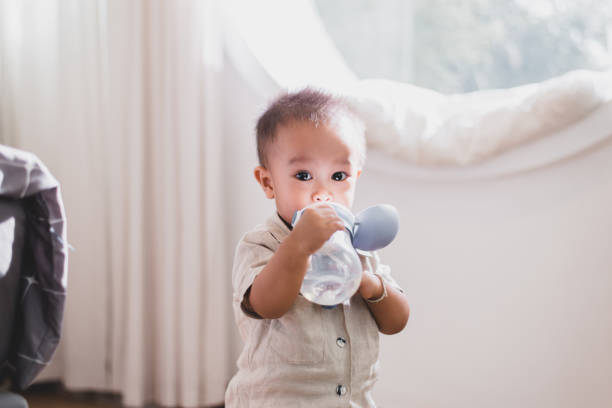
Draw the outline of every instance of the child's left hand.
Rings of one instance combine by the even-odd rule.
[[[383,295],[384,289],[381,282],[379,278],[371,273],[364,271],[362,273],[362,277],[360,285],[358,291],[365,300],[370,299],[377,299]]]
[[[394,334],[400,332],[405,326],[408,320],[410,313],[410,309],[405,296],[401,292],[396,290],[392,287],[387,287],[387,291],[383,285],[381,276],[373,274],[364,270],[362,274],[362,280],[358,291],[363,298],[367,301],[366,304],[370,311],[377,325],[380,332],[384,334]],[[381,298],[385,292],[384,302]]]

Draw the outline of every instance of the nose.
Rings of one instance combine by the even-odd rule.
[[[312,196],[312,201],[315,202],[327,202],[332,201],[332,197],[330,193],[325,189],[320,186],[320,187],[315,190]]]

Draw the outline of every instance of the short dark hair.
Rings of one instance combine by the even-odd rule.
[[[321,123],[328,123],[335,118],[341,115],[345,115],[355,123],[360,133],[360,158],[363,163],[365,156],[365,140],[363,136],[363,124],[351,110],[345,100],[338,96],[333,95],[323,91],[310,88],[306,88],[296,92],[283,94],[275,99],[258,119],[256,126],[257,150],[259,162],[261,166],[267,167],[267,158],[266,153],[269,145],[274,141],[278,127],[293,121],[299,121],[312,122],[315,126]]]

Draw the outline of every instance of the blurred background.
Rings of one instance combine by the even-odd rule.
[[[343,57],[359,77],[382,77],[410,83],[447,93],[458,93],[494,88],[506,88],[545,80],[577,68],[604,69],[610,67],[611,7],[605,0],[569,1],[536,0],[486,1],[473,0],[463,1],[425,0],[372,2],[367,0],[316,0],[315,5],[325,27]]]
[[[382,407],[603,407],[612,404],[611,376],[612,308],[612,95],[606,87],[612,67],[612,4],[607,0],[468,1],[278,0],[251,2],[235,0],[0,0],[0,143],[35,153],[61,183],[70,245],[68,287],[63,335],[56,355],[36,381],[43,395],[31,393],[31,406],[100,406],[220,406],[241,347],[231,310],[231,268],[234,246],[243,234],[275,210],[251,177],[256,161],[254,123],[267,104],[282,91],[310,85],[350,95],[358,105],[373,95],[353,93],[367,80],[380,80],[399,96],[391,107],[366,110],[390,127],[368,127],[369,158],[359,185],[354,211],[383,202],[397,206],[402,220],[398,239],[381,254],[411,301],[412,317],[403,333],[381,338],[381,376],[374,395]],[[441,146],[458,145],[468,153],[519,133],[528,136],[466,161],[452,156],[443,163],[410,154],[433,140]],[[563,74],[581,69],[584,88],[569,88]],[[475,113],[446,109],[453,100],[458,107],[495,106],[495,118],[484,108]],[[433,116],[452,126],[434,133],[410,131],[434,126]],[[563,110],[550,98],[538,104],[542,92],[563,96]],[[411,109],[425,122],[415,127],[401,112]],[[437,105],[421,104],[422,95],[435,95]],[[390,142],[381,136],[408,129]],[[473,139],[453,130],[459,122]]]

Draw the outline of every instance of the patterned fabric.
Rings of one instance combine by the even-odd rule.
[[[10,291],[5,286],[12,279],[0,279],[0,291],[6,295],[0,297],[0,344],[8,345],[0,355],[0,383],[9,378],[17,391],[26,388],[49,362],[59,342],[66,292],[67,268],[67,251],[65,217],[58,183],[38,158],[30,153],[0,145],[0,224],[2,238],[0,245],[0,278],[16,277],[19,283],[12,286]]]

